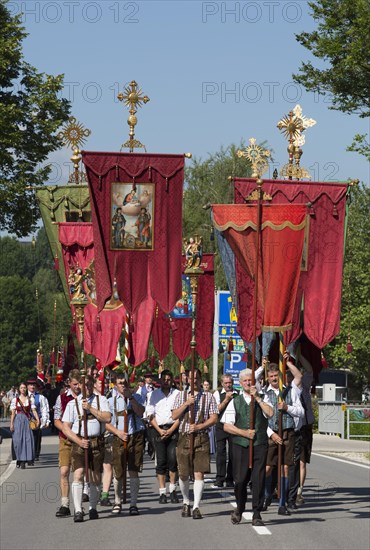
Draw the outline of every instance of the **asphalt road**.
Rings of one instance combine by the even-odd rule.
[[[154,463],[146,458],[142,475],[139,501],[140,517],[128,517],[126,504],[123,514],[118,517],[110,515],[110,509],[99,507],[100,520],[74,524],[72,518],[61,519],[55,518],[55,512],[59,506],[59,494],[56,437],[43,437],[42,459],[32,468],[18,470],[13,463],[3,476],[0,491],[0,550],[21,549],[85,549],[89,548],[150,550],[163,549],[262,549],[287,550],[310,549],[335,550],[339,549],[368,550],[370,537],[369,506],[369,486],[370,470],[368,465],[339,461],[333,458],[314,455],[308,471],[305,493],[306,502],[295,515],[286,518],[277,515],[277,505],[273,504],[263,516],[267,528],[253,528],[248,518],[236,526],[232,525],[229,517],[232,510],[233,491],[212,489],[210,482],[206,483],[203,502],[201,508],[204,518],[198,521],[180,518],[180,505],[160,505],[154,473]],[[212,471],[216,468],[213,462]]]

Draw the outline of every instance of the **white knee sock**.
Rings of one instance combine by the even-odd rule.
[[[135,506],[136,506],[137,502],[138,495],[140,483],[140,479],[138,478],[130,478],[130,505]]]
[[[121,504],[121,498],[123,486],[123,481],[124,480],[120,479],[113,478],[114,491],[115,495],[115,504]]]
[[[98,486],[91,482],[90,485],[89,505],[89,509],[96,509],[97,505],[98,497]]]
[[[183,503],[189,505],[190,502],[189,497],[189,488],[190,482],[188,478],[186,481],[183,481],[180,477],[179,482],[179,484],[183,499]]]
[[[194,498],[193,511],[195,508],[199,508],[201,499],[202,497],[204,486],[204,480],[194,480],[193,490],[194,494]]]
[[[71,487],[72,497],[74,507],[74,511],[75,513],[80,512],[82,512],[82,501],[83,483],[75,482],[73,482]]]

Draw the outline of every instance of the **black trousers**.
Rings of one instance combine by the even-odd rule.
[[[251,470],[249,467],[249,447],[246,448],[239,445],[233,444],[233,465],[234,487],[234,492],[236,500],[238,513],[241,514],[245,511],[245,507],[247,499],[247,486],[250,480],[252,483],[252,506],[253,512],[259,512],[263,509],[265,481],[266,462],[268,445],[267,444],[259,445],[253,447],[253,466]]]
[[[35,458],[39,458],[41,447],[42,434],[42,430],[39,428],[37,429],[32,431],[34,439],[35,453]]]
[[[217,439],[217,430],[216,432],[216,482],[224,482],[226,479],[229,483],[233,481],[232,448],[232,436],[225,437],[221,439]]]
[[[295,434],[294,459],[294,464],[289,467],[288,472],[289,486],[289,490],[287,500],[288,505],[295,504],[300,483],[300,458],[302,447],[302,435],[300,431],[296,431]]]
[[[178,441],[178,432],[176,432],[169,437],[163,440],[157,432],[155,432],[154,441],[154,446],[156,454],[156,474],[165,475],[168,469],[171,472],[177,472],[177,466],[176,449]]]

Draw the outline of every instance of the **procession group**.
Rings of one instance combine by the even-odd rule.
[[[210,460],[214,437],[216,454],[216,478],[213,488],[233,487],[237,506],[231,514],[231,522],[238,525],[246,508],[248,487],[251,491],[252,521],[253,526],[263,526],[262,512],[270,506],[279,480],[279,515],[286,516],[296,512],[304,500],[302,494],[307,465],[311,454],[313,417],[310,390],[312,379],[312,366],[301,354],[296,362],[286,352],[287,384],[279,391],[279,367],[273,363],[259,367],[254,376],[250,368],[240,372],[240,391],[233,390],[233,377],[223,374],[220,389],[212,393],[207,382],[203,384],[200,370],[195,368],[192,394],[192,371],[184,373],[181,392],[177,387],[172,372],[164,369],[159,380],[160,387],[154,388],[149,374],[138,388],[131,389],[125,373],[114,372],[113,387],[106,395],[102,395],[102,382],[95,371],[85,377],[85,398],[83,397],[81,373],[77,369],[70,371],[67,387],[57,398],[54,408],[54,425],[59,431],[59,458],[61,501],[56,517],[71,517],[70,503],[73,503],[73,519],[75,523],[83,522],[86,517],[83,506],[88,501],[88,519],[98,519],[97,505],[111,506],[111,513],[117,515],[122,513],[127,494],[129,498],[128,515],[139,515],[138,501],[145,446],[148,441],[155,462],[160,504],[181,503],[181,518],[202,519],[201,504],[206,474],[210,473]],[[30,404],[42,422],[41,400],[35,405],[35,396],[30,396]],[[29,380],[28,391],[32,394],[34,380]],[[110,498],[110,489],[113,481],[114,501]],[[279,455],[282,475],[277,475]],[[190,482],[194,485],[190,504]],[[251,414],[253,418],[253,429],[249,429]],[[282,423],[279,431],[279,416]]]

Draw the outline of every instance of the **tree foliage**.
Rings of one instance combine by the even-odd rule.
[[[14,238],[6,237],[0,238],[0,341],[0,388],[6,388],[35,373],[37,350],[41,341],[46,364],[53,347],[60,344],[62,335],[65,339],[72,321],[70,309],[66,302],[58,275],[53,266],[53,260],[49,245],[45,237],[45,232],[42,228],[37,235],[35,246],[30,242],[19,242]]]
[[[202,207],[211,204],[225,204],[233,202],[233,187],[229,177],[249,177],[251,174],[249,161],[244,157],[238,158],[237,150],[244,150],[246,146],[242,141],[239,146],[232,144],[226,148],[221,147],[220,151],[211,155],[205,160],[193,159],[191,166],[186,169],[185,180],[185,192],[183,222],[183,233],[185,238],[195,234],[203,235],[204,252],[215,252],[216,250],[213,232],[209,210]],[[227,288],[225,277],[218,254],[215,259],[215,269],[216,285],[221,288]]]
[[[370,72],[370,43],[369,39],[370,17],[370,7],[369,0],[315,0],[308,3],[311,9],[312,18],[317,22],[317,30],[296,35],[297,41],[310,51],[315,57],[324,62],[324,68],[314,67],[311,61],[303,62],[297,74],[293,75],[294,80],[304,86],[306,90],[313,91],[323,94],[331,94],[332,108],[350,114],[358,114],[361,118],[370,117],[370,96],[369,92]],[[357,135],[350,149],[361,153],[369,158],[370,150],[365,135]]]
[[[370,324],[370,278],[369,274],[370,256],[369,238],[370,232],[370,189],[362,185],[351,190],[352,201],[349,210],[346,251],[343,278],[343,288],[341,322],[341,334],[324,350],[330,365],[336,368],[348,367],[353,371],[359,381],[364,383],[368,377],[368,371],[370,363],[370,336],[368,328]],[[353,348],[353,353],[347,353],[347,340],[349,334]]]
[[[12,17],[4,1],[0,3],[0,47],[2,54],[0,58],[0,202],[2,206],[0,210],[0,229],[5,229],[18,236],[26,236],[34,229],[39,215],[33,192],[27,189],[28,186],[44,185],[50,172],[50,166],[41,167],[50,153],[58,149],[61,144],[55,133],[62,123],[68,119],[70,106],[68,100],[57,97],[63,88],[63,75],[53,76],[41,73],[24,60],[22,52],[22,42],[27,35],[20,23],[20,16]]]

